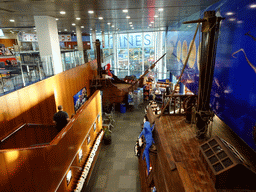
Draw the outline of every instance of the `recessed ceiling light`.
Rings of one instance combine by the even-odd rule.
[[[232,12],[227,12],[226,15],[230,15],[228,16],[233,15],[235,14]]]
[[[59,32],[61,32],[60,30]]]
[[[15,22],[15,20],[11,19],[10,18],[10,22]]]
[[[64,31],[67,31],[67,29],[64,29]]]
[[[132,22],[129,22],[129,24],[132,24]]]
[[[243,23],[243,21],[237,21],[238,25],[239,24]]]
[[[104,18],[102,17],[98,17],[98,19],[102,20]]]
[[[73,23],[72,22],[72,26],[75,26],[77,24]]]
[[[233,18],[230,18],[229,21],[235,21],[237,19]]]
[[[154,16],[155,18],[159,16],[157,15]]]
[[[150,22],[153,23],[154,23],[154,21]]]
[[[114,25],[111,26],[114,27]]]
[[[159,8],[158,11],[163,11],[163,8]]]
[[[59,20],[57,17],[56,20]]]
[[[92,30],[92,28],[89,29]]]
[[[64,11],[60,11],[60,14],[66,14],[66,12]]]
[[[109,25],[111,25],[111,23],[106,23]]]
[[[123,12],[126,13],[129,11],[126,9],[124,9]]]
[[[95,12],[93,10],[89,10],[88,12],[89,14],[93,14]]]
[[[81,18],[76,18],[76,20],[81,20]]]
[[[149,26],[152,26],[152,24],[149,24]]]
[[[133,25],[130,25],[130,27],[133,27]]]
[[[256,4],[252,4],[251,6],[250,4],[250,8],[256,8]]]
[[[189,28],[193,26],[189,25],[186,27],[190,27]]]
[[[35,29],[37,28],[32,28]]]
[[[126,16],[127,19],[130,19],[130,16]]]
[[[84,28],[84,26],[81,26],[81,28]]]

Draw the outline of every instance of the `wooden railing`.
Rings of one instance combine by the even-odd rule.
[[[166,113],[172,115],[185,115],[183,104],[184,100],[188,97],[192,95],[187,95],[175,94],[172,98],[172,99],[169,105],[166,109]],[[164,107],[169,99],[170,99],[171,95],[164,95],[164,99],[163,97],[164,103]]]

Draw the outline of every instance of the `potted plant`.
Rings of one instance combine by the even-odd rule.
[[[112,133],[107,126],[105,126],[102,128],[104,132],[103,141],[104,139],[104,144],[108,145],[109,144],[111,143],[111,133]]]

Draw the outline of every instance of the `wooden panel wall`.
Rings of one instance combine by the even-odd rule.
[[[18,44],[16,42],[18,41],[15,39],[0,39],[0,44],[4,44],[6,48],[7,47],[12,47],[14,43],[15,44]]]
[[[50,192],[58,190],[61,191],[71,191],[73,181],[67,186],[66,180],[65,176],[70,169],[72,170],[73,176],[75,176],[77,170],[77,166],[81,166],[82,160],[80,163],[77,156],[81,147],[83,149],[84,159],[86,159],[97,135],[100,131],[102,126],[101,103],[100,92],[96,91],[92,96],[75,116],[72,120],[58,135],[52,142],[52,145],[39,148],[20,150],[4,150],[0,151],[0,180],[1,178],[0,189],[6,191],[21,191]],[[92,141],[87,145],[87,137],[89,133]],[[95,132],[92,126],[95,121],[97,127]],[[98,123],[97,118],[98,114],[100,114],[100,120]]]
[[[0,138],[1,138],[7,135],[20,125],[26,123],[53,124],[53,116],[57,109],[57,105],[63,105],[65,111],[71,116],[74,112],[73,96],[80,90],[84,87],[88,88],[87,89],[88,95],[90,95],[89,83],[92,78],[97,74],[96,69],[96,60],[85,64],[72,69],[66,71],[44,80],[13,92],[1,97],[0,98]]]

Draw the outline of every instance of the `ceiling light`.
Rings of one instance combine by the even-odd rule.
[[[123,12],[126,13],[129,11],[126,9],[124,9]]]
[[[186,27],[190,27],[189,28],[193,26],[189,25]]]
[[[59,20],[57,17],[56,20]]]
[[[243,21],[237,21],[238,25],[239,24],[243,23]]]
[[[155,16],[155,18],[159,16],[155,15],[154,18]]]
[[[251,6],[250,4],[250,8],[256,8],[256,4],[252,4]]]
[[[11,19],[10,18],[10,22],[15,22],[15,20]]]
[[[32,28],[35,29],[37,28]]]
[[[152,26],[152,24],[149,24],[149,26]]]
[[[74,30],[71,31],[74,32]]]
[[[60,30],[59,33],[61,32]]]
[[[134,27],[131,28],[134,29]]]
[[[227,12],[226,15],[230,15],[228,16],[233,15],[235,14],[232,12]]]
[[[92,30],[92,28],[89,29]]]
[[[81,18],[76,18],[76,20],[81,20]]]
[[[153,24],[154,22],[155,21],[150,22]]]
[[[129,22],[129,24],[132,24],[132,22]]]
[[[126,16],[127,19],[130,19],[130,16]]]
[[[230,18],[229,21],[235,21],[235,18]]]
[[[107,23],[109,25],[112,23]]]
[[[64,31],[67,31],[67,29],[64,29]]]
[[[163,8],[159,8],[158,11],[163,11]]]
[[[95,12],[91,10],[88,11],[89,14],[93,14]]]
[[[24,30],[23,33],[25,33]]]
[[[72,22],[72,26],[75,26],[77,24],[73,23]]]
[[[98,17],[98,19],[102,20],[104,18],[102,17]]]
[[[111,26],[114,27],[114,25]]]
[[[60,14],[66,14],[66,12],[64,11],[60,11]]]
[[[75,32],[74,34],[76,34]]]
[[[84,26],[81,26],[81,28],[84,28]]]

